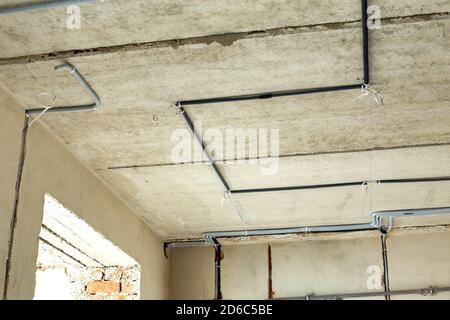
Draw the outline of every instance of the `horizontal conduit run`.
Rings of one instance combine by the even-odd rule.
[[[229,191],[233,194],[260,193],[273,192],[291,191],[300,190],[306,190],[323,189],[345,187],[360,186],[367,183],[372,182],[379,184],[403,184],[416,183],[437,182],[441,182],[450,181],[450,177],[444,176],[446,177],[432,177],[400,179],[392,179],[369,181],[364,181],[350,182],[327,184],[308,185],[300,186],[274,187],[270,188],[241,189]]]
[[[359,84],[338,86],[303,89],[286,91],[270,92],[246,95],[223,97],[180,101],[176,104],[182,106],[199,105],[208,104],[225,103],[243,101],[254,100],[267,99],[281,97],[292,96],[305,95],[309,94],[331,92],[359,89],[364,85],[361,83]]]
[[[365,86],[369,85],[370,78],[369,57],[369,42],[367,20],[367,16],[368,4],[367,0],[361,0],[361,18],[362,40],[363,62],[363,83],[346,85],[330,86],[293,90],[270,92],[242,95],[189,100],[184,100],[176,102],[181,114],[182,114],[191,133],[202,149],[216,175],[220,181],[226,193],[231,194],[265,192],[276,192],[289,190],[312,189],[347,186],[362,184],[364,182],[355,182],[326,185],[310,186],[280,187],[256,189],[238,190],[233,190],[219,169],[215,161],[209,152],[202,138],[195,129],[193,123],[186,110],[185,106],[190,106],[220,103],[227,103],[241,101],[267,99],[281,97],[292,96],[349,90],[360,89]]]
[[[450,292],[450,287],[428,287],[430,288],[406,290],[390,291],[372,292],[360,293],[339,294],[333,295],[312,295],[300,297],[284,298],[277,298],[272,300],[337,300],[363,298],[375,297],[392,296],[418,295],[425,296],[434,296],[440,293]]]
[[[218,238],[230,238],[256,236],[270,236],[294,234],[321,233],[353,232],[362,231],[379,230],[382,234],[382,244],[383,264],[385,288],[385,292],[348,294],[347,295],[311,296],[300,298],[288,298],[291,299],[318,300],[344,298],[363,298],[373,296],[384,296],[388,301],[392,295],[415,294],[420,294],[424,292],[423,290],[414,290],[398,292],[389,291],[389,279],[387,255],[386,238],[387,233],[392,230],[394,218],[403,217],[407,216],[412,217],[433,215],[450,214],[450,207],[443,207],[441,208],[431,208],[378,211],[372,213],[372,223],[360,224],[327,225],[321,226],[268,229],[208,232],[204,234],[204,239],[180,240],[168,241],[164,243],[164,252],[167,258],[167,248],[188,247],[206,246],[209,245],[213,246],[215,250],[215,299],[221,299],[221,283],[220,278],[221,270],[220,259],[221,247]],[[389,225],[383,225],[383,218],[389,218]],[[449,288],[442,288],[440,292],[450,292]],[[438,292],[436,291],[427,291],[430,292]]]
[[[17,13],[25,13],[34,11],[39,10],[51,9],[61,7],[86,3],[93,2],[96,0],[60,0],[58,1],[48,1],[36,3],[26,3],[18,5],[12,6],[0,7],[0,15],[3,15]]]
[[[392,227],[393,219],[401,217],[413,217],[450,214],[450,207],[441,207],[437,208],[432,208],[410,209],[397,210],[377,211],[372,213],[372,223],[332,225],[312,226],[305,226],[286,228],[258,229],[250,230],[219,231],[215,232],[208,232],[204,233],[204,239],[179,240],[165,241],[165,248],[202,246],[211,245],[210,239],[229,238],[257,236],[266,236],[289,235],[297,234],[318,233],[349,232],[362,231],[379,230],[385,228],[383,221],[384,218],[389,218],[389,227]]]

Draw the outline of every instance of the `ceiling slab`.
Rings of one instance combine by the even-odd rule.
[[[53,131],[90,166],[97,168],[140,166],[171,163],[172,133],[175,128],[186,128],[180,117],[162,118],[157,125],[152,119],[155,114],[176,115],[176,109],[169,107],[179,99],[206,97],[359,82],[362,74],[361,65],[360,33],[358,27],[349,29],[242,40],[226,48],[218,44],[185,46],[177,49],[168,48],[76,58],[70,60],[89,81],[102,99],[103,107],[97,113],[47,116],[43,118]],[[445,35],[450,27],[450,19],[388,26],[374,33],[371,48],[373,64],[374,87],[384,94],[385,108],[368,107],[369,101],[359,98],[359,90],[248,102],[190,107],[188,111],[194,120],[202,120],[204,128],[280,128],[280,154],[285,155],[361,150],[377,147],[392,147],[450,142],[449,122],[450,58],[446,53],[450,50],[450,42]],[[0,78],[26,105],[31,105],[40,92],[53,90],[54,79],[52,68],[57,62],[41,62],[25,65],[0,66]],[[70,75],[57,76],[55,90],[59,103],[80,103],[90,101]],[[324,42],[341,49],[331,50],[324,47]],[[414,35],[422,41],[410,41]]]
[[[235,195],[233,198],[245,216],[245,220],[241,221],[237,212],[230,200],[223,201],[224,192],[220,183],[209,166],[205,164],[196,164],[108,170],[98,171],[103,178],[116,187],[118,191],[133,207],[161,237],[168,238],[185,237],[197,237],[206,231],[279,227],[370,222],[372,211],[384,210],[448,206],[450,182],[440,182],[399,185],[371,185],[368,189],[362,185],[354,187]],[[424,177],[450,174],[449,156],[450,146],[376,151],[372,153],[360,152],[344,154],[291,157],[280,159],[280,174],[272,177],[261,177],[258,165],[219,165],[232,187],[256,187],[302,185],[313,183],[326,183],[364,180],[372,177],[376,180],[409,177]],[[450,217],[414,220],[413,224],[427,224],[438,222],[450,222]],[[402,219],[401,224],[410,225],[410,220]]]
[[[222,172],[233,189],[245,189],[279,187],[299,186],[365,181],[372,181],[396,179],[420,178],[446,176],[450,176],[450,145],[439,146],[421,147],[379,150],[367,152],[352,152],[285,157],[277,159],[273,158],[266,161],[272,161],[274,168],[279,167],[279,171],[272,175],[262,175],[262,169],[266,162],[251,164],[247,161],[240,163],[221,165]],[[278,166],[274,162],[278,160]]]
[[[84,5],[81,31],[66,30],[64,9],[7,16],[1,21],[0,42],[9,44],[0,48],[0,79],[25,107],[35,106],[39,92],[55,92],[59,105],[91,102],[71,75],[54,75],[52,67],[67,60],[77,68],[103,100],[102,109],[91,113],[44,115],[41,119],[82,161],[95,170],[117,193],[162,238],[198,237],[206,231],[252,228],[369,222],[371,210],[449,206],[449,182],[403,185],[374,185],[369,194],[363,186],[334,189],[295,191],[277,193],[236,195],[234,199],[246,216],[242,222],[230,200],[223,201],[223,189],[210,167],[204,164],[174,165],[171,155],[174,144],[171,138],[174,130],[187,128],[182,118],[176,115],[174,102],[182,100],[337,85],[361,83],[363,72],[360,17],[360,2],[356,0],[322,2],[257,0],[243,2],[179,1],[114,1]],[[193,121],[201,121],[205,130],[213,128],[223,132],[228,128],[280,129],[280,170],[277,176],[261,176],[258,166],[226,164],[222,161],[230,158],[217,156],[218,164],[233,188],[251,188],[369,180],[449,175],[450,113],[450,2],[441,0],[431,1],[409,0],[398,2],[379,0],[383,19],[382,29],[370,31],[371,87],[383,93],[385,105],[381,108],[367,98],[360,98],[360,90],[234,103],[187,107]],[[158,114],[161,119],[156,123],[153,117]],[[445,217],[434,222],[445,223]]]
[[[71,30],[66,27],[67,14],[65,8],[59,8],[2,16],[2,27],[0,31],[0,42],[9,44],[0,48],[0,57],[13,57],[61,51],[143,43],[171,39],[177,39],[244,32],[261,31],[269,29],[339,23],[359,20],[361,13],[360,0],[330,0],[326,2],[320,2],[285,0],[250,0],[246,1],[220,0],[206,1],[196,0],[185,1],[179,0],[163,0],[147,1],[143,0],[123,1],[104,1],[80,5],[81,13],[81,30]],[[406,0],[401,2],[385,0],[378,0],[375,4],[380,7],[383,18],[408,16],[450,11],[450,4],[445,0],[426,2],[419,0]],[[40,0],[3,0],[2,6],[17,4],[43,2]],[[225,43],[233,38],[223,38]]]
[[[52,130],[94,168],[170,163],[171,133],[174,128],[186,128],[180,117],[162,118],[158,125],[153,122],[153,116],[160,112],[174,116],[176,109],[167,109],[179,99],[260,91],[327,85],[338,83],[358,83],[362,74],[362,56],[360,28],[355,28],[314,33],[302,33],[241,40],[228,47],[217,44],[184,46],[177,49],[169,48],[160,48],[136,52],[119,53],[97,56],[74,58],[69,60],[89,82],[102,100],[102,107],[97,113],[56,115],[47,116],[43,118]],[[52,69],[57,62],[52,61],[21,65],[0,66],[0,78],[23,103],[29,106],[36,104],[35,99],[40,92],[54,90],[58,98],[57,104],[70,104],[87,103],[89,99],[76,82],[68,75],[54,76]],[[323,46],[326,42],[342,48],[333,52]],[[325,64],[317,63],[317,55],[327,57]],[[142,154],[136,158],[136,153]]]

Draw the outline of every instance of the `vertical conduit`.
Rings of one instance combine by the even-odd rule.
[[[20,151],[18,168],[16,180],[15,191],[15,196],[13,204],[13,211],[11,216],[10,223],[7,254],[6,259],[6,265],[4,282],[3,295],[3,300],[7,300],[8,288],[9,283],[11,266],[11,262],[15,231],[15,227],[17,222],[17,213],[19,201],[20,191],[26,154],[26,144],[27,136],[29,125],[29,117],[25,114],[24,124],[22,130],[21,144]]]
[[[273,299],[274,297],[273,287],[272,272],[272,252],[271,245],[269,242],[268,247],[268,297],[269,299]]]
[[[363,0],[361,1],[362,11],[362,29],[363,49],[363,53],[364,75],[364,85],[368,85],[370,81],[369,56],[369,39],[368,24],[367,26],[368,20],[368,2],[367,0]]]
[[[20,154],[19,159],[18,170],[16,179],[15,194],[12,213],[10,222],[10,226],[8,242],[8,249],[6,259],[6,263],[4,279],[3,300],[7,300],[8,296],[8,289],[10,277],[12,253],[13,249],[14,238],[17,220],[17,215],[21,185],[26,153],[26,143],[29,126],[29,116],[34,115],[40,115],[44,113],[61,113],[87,111],[95,110],[101,106],[101,100],[92,88],[76,69],[71,64],[63,64],[55,67],[55,71],[64,70],[72,74],[84,89],[94,101],[92,104],[85,105],[63,106],[49,108],[25,109],[25,116],[24,125],[22,131]],[[79,1],[83,3],[87,1]]]
[[[384,288],[386,293],[385,298],[386,300],[390,300],[391,295],[390,295],[389,274],[388,262],[387,243],[387,233],[384,231],[382,231],[381,239],[382,249],[383,262],[384,276]]]
[[[221,266],[222,252],[220,243],[214,238],[211,238],[211,241],[213,244],[215,252],[215,288],[214,299],[217,300],[221,300],[222,298],[221,285]]]

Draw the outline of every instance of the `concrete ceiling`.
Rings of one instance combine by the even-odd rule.
[[[0,46],[0,79],[24,106],[34,106],[39,92],[55,91],[59,104],[75,104],[90,101],[70,75],[54,76],[53,66],[67,60],[80,71],[101,97],[104,106],[97,112],[73,114],[45,115],[41,119],[77,156],[98,173],[149,225],[162,238],[196,237],[205,231],[264,227],[279,227],[313,224],[357,223],[369,221],[371,210],[450,206],[450,182],[421,183],[404,185],[374,185],[366,192],[362,186],[334,189],[239,195],[233,197],[245,214],[245,221],[241,221],[230,200],[222,202],[223,190],[211,168],[204,163],[174,164],[171,159],[173,129],[186,128],[182,118],[175,115],[174,101],[181,100],[356,83],[362,82],[362,55],[359,0],[303,1],[284,0],[212,1],[122,1],[117,0],[81,5],[82,23],[80,31],[65,28],[66,13],[63,8],[1,17]],[[366,99],[356,99],[360,94],[359,90],[255,101],[186,107],[194,121],[201,120],[204,128],[280,129],[280,173],[275,176],[261,176],[258,165],[231,165],[218,158],[218,166],[234,189],[332,183],[384,179],[450,176],[450,2],[446,0],[410,0],[394,1],[380,0],[370,2],[381,7],[382,29],[370,31],[371,87],[383,93],[385,104],[381,109]],[[165,110],[170,116],[155,123],[152,116]],[[438,223],[450,222],[450,218],[439,218]],[[11,4],[25,1],[5,1]]]

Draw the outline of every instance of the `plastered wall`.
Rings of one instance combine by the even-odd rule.
[[[268,299],[270,280],[274,298],[300,297],[310,294],[321,295],[378,291],[375,289],[368,289],[367,283],[372,271],[367,269],[371,266],[378,266],[382,272],[383,263],[380,238],[378,233],[359,234],[342,238],[328,237],[270,243],[272,272],[269,272],[268,243],[228,245],[223,246],[222,275],[222,291],[224,299]],[[428,233],[393,232],[388,238],[388,256],[390,275],[390,290],[421,289],[431,286],[445,287],[450,285],[450,232],[448,231]],[[194,297],[198,299],[209,299],[213,298],[214,282],[214,254],[212,248],[200,247],[193,249],[179,248],[170,250],[171,264],[171,298],[178,299]],[[441,293],[435,297],[411,296],[392,296],[392,299],[450,299],[450,293]],[[198,291],[196,286],[192,284],[192,278],[197,283],[202,283],[202,292]],[[189,250],[195,250],[195,255],[191,255]]]
[[[160,299],[168,297],[168,263],[163,254],[162,243],[151,231],[118,197],[114,195],[96,175],[78,161],[50,131],[39,123],[35,123],[29,128],[28,135],[26,157],[19,203],[8,292],[8,299],[33,299],[35,281],[36,261],[38,249],[38,238],[43,212],[44,196],[47,192],[106,237],[139,262],[141,266],[141,299]],[[0,87],[0,237],[0,293],[3,297],[3,292],[10,220],[12,211],[20,147],[21,132],[24,119],[24,111],[8,93],[5,89]]]

